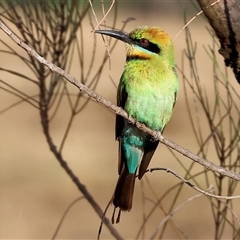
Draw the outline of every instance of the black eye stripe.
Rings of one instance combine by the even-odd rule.
[[[147,47],[143,47],[146,49],[154,53],[159,54],[160,53],[160,49],[158,45],[151,42],[149,42],[149,44]]]
[[[154,53],[159,54],[161,50],[157,44],[153,43],[146,39],[136,39],[132,39],[134,43],[145,49]],[[144,40],[144,42],[142,41]]]

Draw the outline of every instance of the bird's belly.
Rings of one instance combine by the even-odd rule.
[[[143,94],[138,97],[134,97],[128,96],[128,99],[125,106],[125,109],[128,113],[130,115],[138,121],[145,124],[150,128],[154,130],[161,131],[165,126],[171,117],[173,105],[174,103],[175,97],[173,94],[167,95],[169,94],[158,94],[154,93],[149,95],[147,93],[147,96]]]

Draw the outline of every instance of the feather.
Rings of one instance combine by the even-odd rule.
[[[119,177],[116,187],[113,199],[113,203],[116,209],[117,208],[119,207],[122,211],[130,211],[132,207],[132,202],[134,189],[136,173],[134,174],[129,173],[127,168],[124,163],[122,170],[122,171]]]
[[[144,155],[143,155],[141,163],[139,169],[138,178],[141,179],[146,171],[147,168],[156,149],[159,143],[159,141],[150,141],[146,146],[144,149]]]

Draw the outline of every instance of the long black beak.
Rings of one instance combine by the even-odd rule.
[[[125,33],[120,31],[110,30],[95,30],[94,34],[95,33],[106,35],[117,39],[130,44],[133,44],[133,42],[129,37],[129,35]]]

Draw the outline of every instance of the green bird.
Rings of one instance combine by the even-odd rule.
[[[126,61],[117,92],[117,105],[121,107],[132,117],[154,130],[162,132],[170,119],[174,107],[179,86],[178,78],[174,68],[175,64],[173,43],[168,34],[158,27],[153,27],[143,26],[135,29],[128,34],[120,31],[108,30],[97,30],[94,32],[109,36],[125,42],[126,50]],[[119,162],[118,169],[119,177],[113,198],[113,203],[115,207],[120,209],[118,218],[119,220],[121,211],[130,211],[132,207],[132,202],[136,175],[138,170],[138,179],[142,178],[158,145],[159,141],[154,140],[152,136],[139,129],[121,116],[116,115],[116,138],[119,142]]]

